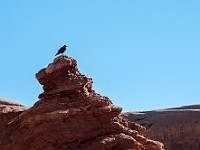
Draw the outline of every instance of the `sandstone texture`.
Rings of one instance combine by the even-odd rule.
[[[20,113],[15,117],[11,117],[9,122],[7,121],[5,132],[6,131],[5,140],[1,141],[0,146],[0,150],[163,150],[164,148],[163,144],[157,141],[154,141],[149,139],[143,135],[145,128],[138,124],[131,122],[126,119],[119,116],[123,108],[114,105],[109,98],[96,93],[92,88],[92,79],[89,77],[82,74],[78,71],[76,60],[65,55],[61,55],[54,60],[48,67],[41,70],[35,75],[39,83],[43,85],[44,92],[39,95],[39,101],[34,104],[34,106]]]
[[[6,143],[8,139],[6,138],[9,138],[9,131],[7,129],[7,124],[14,118],[18,116],[24,111],[28,109],[28,108],[18,103],[2,98],[0,98],[0,150],[3,149],[4,144]],[[8,149],[6,150],[9,150],[9,147],[4,147]]]
[[[144,132],[146,136],[154,140],[158,140],[164,143],[166,150],[200,150],[200,105],[194,105],[190,106],[187,106],[176,108],[167,109],[151,111],[137,112],[129,112],[121,114],[121,116],[139,124],[146,127],[147,130]]]

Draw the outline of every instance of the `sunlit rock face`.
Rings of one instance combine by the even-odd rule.
[[[11,143],[11,141],[9,139],[10,131],[11,131],[9,127],[8,129],[8,125],[13,119],[18,118],[19,115],[23,112],[28,109],[28,108],[16,102],[14,102],[10,100],[4,98],[0,98],[0,150],[2,149],[9,150]]]
[[[16,117],[8,122],[7,127],[9,131],[7,136],[8,140],[3,142],[0,149],[5,150],[11,149],[12,150],[37,150],[41,149],[50,150],[163,150],[163,144],[159,142],[150,140],[143,135],[145,128],[133,122],[131,122],[119,116],[123,108],[114,105],[108,97],[102,96],[94,91],[92,88],[92,80],[91,78],[80,73],[77,67],[77,61],[74,59],[65,55],[62,55],[54,59],[54,61],[45,68],[39,71],[36,75],[37,80],[43,85],[44,92],[39,95],[39,101],[34,104],[34,106],[20,114]]]

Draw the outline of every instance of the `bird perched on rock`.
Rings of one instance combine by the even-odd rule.
[[[55,56],[61,54],[63,54],[66,49],[67,46],[65,45],[59,49]]]

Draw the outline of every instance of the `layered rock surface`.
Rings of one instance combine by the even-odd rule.
[[[9,147],[7,147],[6,148],[5,143],[9,141],[7,141],[9,137],[9,131],[7,127],[8,123],[14,118],[18,116],[23,112],[28,109],[28,108],[18,103],[8,100],[9,99],[0,98],[0,150],[5,148],[5,149],[7,148],[9,150]]]
[[[67,56],[63,55],[56,58],[53,63],[49,64],[48,67],[41,70],[36,74],[36,77],[43,86],[44,92],[39,95],[39,101],[35,103],[35,105],[9,121],[6,126],[6,139],[0,143],[0,150],[39,150],[43,149],[48,150],[163,150],[163,144],[159,142],[148,139],[143,134],[145,128],[133,122],[131,122],[119,116],[121,112],[122,108],[114,105],[109,98],[98,94],[92,89],[92,79],[89,77],[82,74],[78,71],[76,60]]]
[[[147,130],[144,133],[145,135],[154,140],[158,140],[164,143],[166,149],[169,150],[200,150],[200,138],[199,140],[200,134],[200,105],[194,105],[190,106],[187,106],[176,108],[165,109],[152,111],[138,112],[129,112],[121,114],[121,116],[139,124],[146,127]]]

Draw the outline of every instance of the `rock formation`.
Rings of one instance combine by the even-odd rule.
[[[163,150],[163,144],[159,142],[148,139],[143,134],[145,128],[135,123],[129,121],[119,116],[123,108],[114,105],[109,98],[98,94],[92,89],[92,79],[89,77],[82,74],[78,71],[76,60],[65,55],[63,55],[56,58],[53,63],[49,64],[48,67],[41,70],[36,74],[36,77],[43,86],[44,92],[39,95],[39,101],[34,104],[34,106],[13,118],[13,116],[6,126],[6,139],[0,143],[0,150],[41,150],[43,149],[48,150]]]
[[[9,150],[9,147],[5,147],[4,143],[6,143],[9,137],[9,134],[7,130],[7,124],[14,118],[20,115],[24,110],[28,109],[28,108],[18,103],[2,98],[0,98],[0,150],[8,148],[7,149]]]
[[[193,106],[188,106],[176,108],[167,109],[151,111],[139,112],[131,112],[123,113],[122,115],[123,117],[128,119],[133,122],[135,122],[141,125],[146,127],[147,130],[144,133],[146,136],[154,140],[158,140],[164,143],[166,149],[169,150],[200,150],[200,138],[199,140],[200,134],[200,105],[191,105]]]

